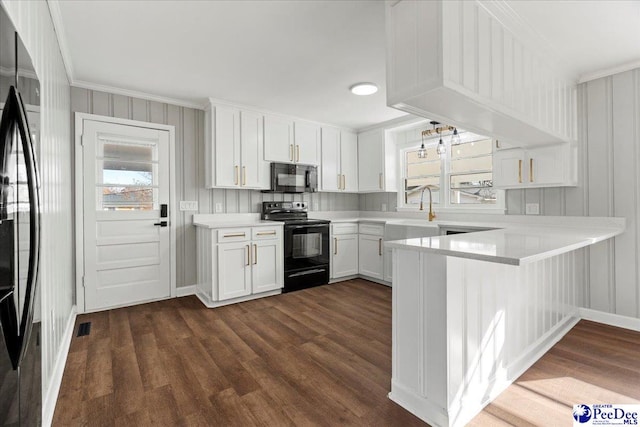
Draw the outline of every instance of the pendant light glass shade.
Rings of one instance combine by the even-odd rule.
[[[442,155],[446,153],[446,148],[443,142],[442,138],[440,138],[439,141],[437,148],[437,154],[441,156]]]
[[[422,142],[417,154],[418,156],[418,158],[423,159],[427,157],[427,154],[426,149],[424,143],[424,135],[422,135]]]
[[[451,139],[451,145],[457,145],[461,143],[461,139],[459,134],[458,133],[457,128],[454,128],[453,133]]]

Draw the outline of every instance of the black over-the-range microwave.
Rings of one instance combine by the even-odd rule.
[[[317,175],[317,166],[296,164],[278,163],[271,163],[271,190],[266,190],[272,192],[293,193],[316,192],[318,180]]]

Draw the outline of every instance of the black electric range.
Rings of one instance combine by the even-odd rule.
[[[284,285],[283,292],[289,292],[329,283],[329,265],[330,261],[329,244],[329,228],[330,220],[308,219],[308,207],[307,202],[263,202],[261,218],[265,220],[280,221],[284,222]]]

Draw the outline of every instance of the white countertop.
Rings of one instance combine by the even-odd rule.
[[[231,228],[248,227],[271,226],[283,226],[284,222],[260,220],[260,214],[197,214],[193,216],[193,225],[204,228]]]
[[[624,225],[590,226],[576,226],[526,225],[504,224],[504,228],[470,233],[409,239],[385,242],[386,247],[414,250],[464,258],[514,265],[520,265],[547,258],[588,246],[621,234],[624,230]],[[440,225],[453,226],[489,226],[485,223],[475,223],[454,222]],[[500,224],[490,224],[495,227]]]

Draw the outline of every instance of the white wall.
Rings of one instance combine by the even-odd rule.
[[[526,203],[539,203],[541,215],[609,216],[626,217],[627,229],[624,234],[611,241],[604,242],[592,247],[588,252],[585,270],[588,285],[584,303],[585,307],[640,319],[640,231],[638,227],[640,212],[640,69],[626,72],[581,84],[578,91],[579,157],[579,186],[575,188],[512,190],[507,191],[507,205],[509,214],[522,214]]]
[[[42,238],[40,280],[42,303],[42,364],[43,394],[45,398],[52,382],[52,373],[63,338],[63,334],[73,306],[72,293],[74,286],[74,261],[72,241],[74,237],[72,199],[71,160],[70,103],[69,84],[46,1],[1,1],[19,33],[31,57],[41,85],[41,132],[40,136],[41,156],[40,161],[42,216]]]

